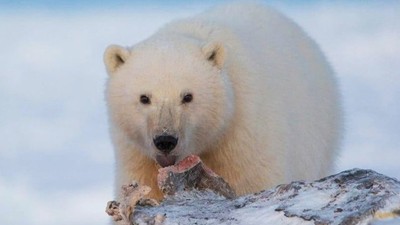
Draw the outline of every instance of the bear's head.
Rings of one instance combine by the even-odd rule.
[[[216,42],[204,43],[200,41],[188,38],[175,38],[151,39],[131,48],[125,48],[114,45],[108,47],[105,52],[104,59],[109,76],[106,98],[108,103],[111,122],[112,127],[117,130],[129,140],[133,147],[159,163],[163,167],[172,165],[190,154],[199,154],[206,151],[210,151],[226,131],[232,118],[234,103],[232,85],[226,71],[225,47],[220,43]]]

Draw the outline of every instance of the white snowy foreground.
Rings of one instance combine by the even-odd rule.
[[[400,181],[390,178],[370,170],[353,169],[312,182],[293,182],[289,184],[280,185],[273,189],[263,191],[259,193],[245,196],[230,200],[209,191],[183,191],[167,197],[159,206],[137,206],[130,219],[133,224],[226,224],[282,224],[286,225],[305,224],[339,224],[343,225],[354,224],[389,225],[400,224]]]

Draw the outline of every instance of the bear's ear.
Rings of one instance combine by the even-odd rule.
[[[216,42],[212,42],[203,46],[202,50],[207,60],[211,62],[212,64],[216,66],[220,69],[223,67],[225,57],[225,53],[224,46],[220,43]]]
[[[109,75],[111,75],[121,66],[125,63],[128,58],[130,54],[129,50],[123,47],[116,45],[109,45],[105,51],[104,56],[104,62],[108,71]]]

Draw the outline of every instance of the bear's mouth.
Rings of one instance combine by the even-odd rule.
[[[177,159],[177,156],[171,155],[167,155],[161,154],[163,155],[159,154],[161,155],[157,155],[156,158],[157,163],[162,167],[166,167],[174,165]]]

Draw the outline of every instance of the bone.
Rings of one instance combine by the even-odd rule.
[[[194,155],[190,155],[175,165],[159,169],[159,173],[157,178],[159,187],[165,195],[173,195],[178,192],[185,191],[189,191],[195,189],[199,190],[203,190],[208,189],[225,197],[229,199],[232,199],[236,197],[234,190],[230,187],[228,183],[223,180],[224,179],[213,172],[213,171],[204,164],[198,156]]]
[[[145,198],[146,195],[151,191],[151,187],[139,185],[135,180],[131,184],[127,185],[123,185],[121,188],[120,200],[119,202],[115,201],[108,201],[106,208],[106,213],[112,217],[115,222],[120,225],[132,225],[132,216],[135,210],[136,205],[144,205],[157,206],[158,204],[157,200]]]

